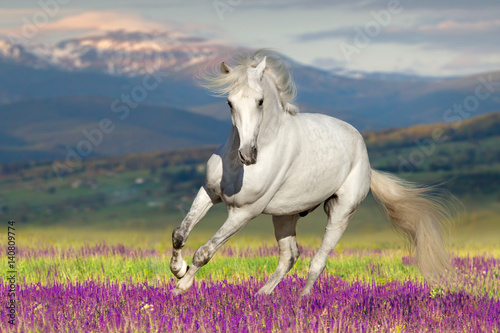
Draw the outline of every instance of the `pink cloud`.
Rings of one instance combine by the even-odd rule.
[[[167,25],[157,22],[145,19],[139,15],[110,12],[88,11],[75,13],[75,11],[60,13],[64,17],[51,21],[51,20],[36,24],[31,18],[33,15],[33,9],[28,10],[17,11],[18,17],[14,20],[9,20],[10,26],[0,29],[0,34],[10,35],[8,34],[23,35],[23,31],[26,27],[26,22],[33,24],[37,29],[29,28],[30,32],[34,30],[34,38],[41,38],[53,36],[64,36],[70,33],[75,33],[79,34],[84,33],[93,34],[101,32],[121,30],[130,31],[147,31],[158,30],[162,31],[170,28]],[[0,19],[4,16],[8,16],[8,11],[4,10],[0,10]]]
[[[43,29],[49,31],[60,30],[64,31],[73,30],[86,30],[109,31],[116,30],[139,31],[163,30],[168,29],[166,25],[146,19],[137,14],[125,14],[113,12],[104,12],[88,11],[75,15],[66,17],[56,21],[47,24]]]

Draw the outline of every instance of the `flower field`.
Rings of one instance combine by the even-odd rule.
[[[276,267],[278,250],[268,243],[258,246],[224,246],[209,264],[199,271],[195,284],[185,295],[173,296],[169,291],[176,285],[168,268],[171,250],[105,243],[96,244],[19,246],[17,254],[18,269],[16,325],[10,325],[5,319],[0,322],[0,332],[317,332],[500,332],[500,258],[498,249],[488,249],[484,254],[476,250],[468,253],[462,250],[453,257],[453,276],[447,281],[433,287],[422,280],[405,251],[398,249],[374,250],[370,249],[334,251],[330,256],[326,270],[316,284],[310,296],[301,299],[298,295],[304,284],[309,261],[314,252],[314,247],[301,247],[301,257],[292,271],[271,296],[253,296]],[[0,287],[2,295],[7,295],[9,284],[3,279]],[[185,258],[189,258],[195,250],[187,249]],[[2,318],[6,317],[6,309],[2,306]]]

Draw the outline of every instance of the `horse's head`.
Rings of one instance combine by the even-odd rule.
[[[264,91],[262,83],[266,66],[266,57],[265,56],[256,67],[248,67],[247,72],[248,82],[239,86],[240,87],[228,93],[227,102],[231,110],[231,117],[233,125],[237,128],[239,139],[238,157],[242,163],[248,166],[256,163],[258,150],[257,141],[263,118],[263,113],[265,105]],[[228,74],[233,70],[223,62],[221,65],[221,73]]]
[[[217,96],[227,96],[227,100],[231,110],[231,115],[234,131],[238,135],[235,141],[238,145],[238,158],[244,165],[251,165],[257,163],[258,146],[262,147],[276,138],[276,134],[280,128],[284,115],[294,115],[299,111],[293,103],[296,93],[296,89],[287,65],[280,55],[271,50],[262,49],[257,51],[252,55],[248,54],[235,58],[236,66],[231,68],[223,62],[221,66],[221,73],[201,76],[201,86],[207,88]]]

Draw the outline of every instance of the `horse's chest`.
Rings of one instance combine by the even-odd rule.
[[[221,198],[226,204],[234,206],[242,206],[256,200],[265,190],[265,183],[258,181],[260,177],[253,172],[243,167],[233,167],[223,164],[220,156],[214,155],[207,164],[206,183],[206,187],[213,193]]]
[[[258,176],[243,172],[238,172],[227,176],[223,175],[220,186],[222,194],[222,199],[229,205],[241,207],[245,205],[253,203],[263,196],[267,188],[265,183],[258,179]]]

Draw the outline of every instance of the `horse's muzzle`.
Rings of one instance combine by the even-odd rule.
[[[238,150],[238,156],[240,160],[241,163],[248,166],[256,163],[257,159],[257,147],[255,146],[250,146],[246,147],[242,147],[242,148]]]

